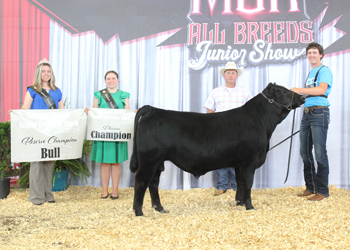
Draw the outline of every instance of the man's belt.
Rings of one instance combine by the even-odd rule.
[[[304,113],[307,114],[314,111],[315,109],[326,108],[328,107],[326,106],[313,106],[311,107],[304,107]]]

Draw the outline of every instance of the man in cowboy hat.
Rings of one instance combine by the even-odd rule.
[[[207,110],[208,113],[220,112],[239,107],[246,103],[252,96],[249,90],[241,86],[236,84],[237,78],[242,75],[244,71],[243,67],[238,68],[234,62],[228,62],[224,68],[219,68],[219,73],[223,76],[225,80],[225,84],[221,86],[214,89],[211,93],[206,102],[204,106]],[[231,181],[231,189],[236,190],[237,186],[235,178],[235,172],[234,168],[228,168],[216,170],[217,176],[217,189],[214,194],[215,196],[220,195],[226,192],[229,187]]]

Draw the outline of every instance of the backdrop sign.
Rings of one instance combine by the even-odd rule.
[[[271,62],[291,62],[305,53],[305,45],[313,41],[313,23],[307,13],[305,0],[295,0],[287,1],[267,0],[247,1],[243,0],[233,1],[207,1],[193,0],[191,3],[191,8],[187,19],[191,21],[188,25],[187,38],[187,47],[195,47],[197,55],[190,60],[189,67],[195,70],[201,70],[205,68],[208,63],[214,63],[230,61],[234,61],[240,65],[245,67],[249,64],[254,65]]]
[[[18,162],[47,161],[55,160],[74,159],[82,157],[82,150],[86,129],[86,115],[83,109],[66,110],[64,109],[58,109],[56,110],[13,110],[11,114],[11,162]]]
[[[87,136],[87,140],[110,141],[129,141],[133,138],[135,113],[134,110],[118,109],[103,109],[98,108],[94,109],[90,109],[88,117]]]

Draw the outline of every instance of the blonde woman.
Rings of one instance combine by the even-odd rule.
[[[40,61],[36,68],[33,85],[28,86],[23,105],[21,109],[64,109],[64,105],[62,99],[62,92],[55,85],[55,77],[50,63],[45,59]],[[53,204],[55,201],[52,192],[52,180],[54,161],[45,161],[41,162],[30,162],[29,185],[29,201],[36,205],[41,205],[46,201]]]

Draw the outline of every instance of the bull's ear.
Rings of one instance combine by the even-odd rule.
[[[271,82],[269,83],[268,84],[265,88],[265,89],[269,89],[267,88],[271,87],[272,83]]]
[[[274,85],[276,85],[276,82],[274,82]]]
[[[273,83],[270,82],[264,90],[263,92],[267,95],[270,96],[271,93],[273,88],[274,88],[273,85],[274,87]]]

